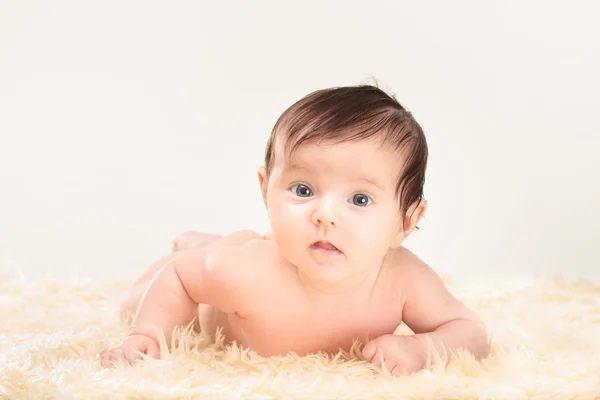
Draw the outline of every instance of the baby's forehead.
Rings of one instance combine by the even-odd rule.
[[[378,142],[358,141],[345,141],[347,142],[314,143],[303,143],[296,148],[280,146],[275,156],[275,162],[283,171],[304,170],[316,173],[324,173],[331,174],[332,179],[334,176],[355,177],[369,177],[380,180],[394,179],[401,168],[401,160],[397,153],[382,147]]]

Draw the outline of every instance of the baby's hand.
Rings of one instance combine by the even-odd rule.
[[[159,345],[155,340],[147,336],[138,334],[132,334],[127,337],[120,346],[109,350],[105,352],[101,355],[101,362],[104,367],[112,367],[116,363],[125,362],[129,364],[142,359],[142,357],[139,353],[143,353],[150,357],[155,358],[159,358]]]
[[[389,372],[395,376],[417,372],[421,370],[425,367],[427,359],[427,353],[420,341],[412,336],[402,336],[389,334],[379,337],[366,344],[362,352],[364,357],[369,361],[381,368],[384,364]]]

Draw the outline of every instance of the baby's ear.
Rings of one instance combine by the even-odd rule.
[[[427,202],[423,199],[419,199],[414,205],[410,207],[406,214],[404,221],[404,226],[407,234],[411,232],[415,229],[427,210]]]
[[[265,207],[267,207],[267,194],[268,180],[266,168],[264,166],[260,166],[258,170],[258,178],[262,196]]]
[[[400,226],[395,243],[394,242],[394,247],[399,247],[404,240],[412,233],[417,226],[419,222],[425,214],[427,207],[427,202],[422,199],[413,204],[407,211],[403,222],[403,226]]]

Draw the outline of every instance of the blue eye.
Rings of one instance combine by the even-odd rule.
[[[352,202],[354,205],[363,207],[371,203],[372,201],[369,197],[363,194],[357,194],[352,197]]]
[[[294,185],[291,189],[294,194],[300,197],[309,197],[313,194],[312,193],[311,189],[309,187],[305,185],[300,184],[298,185]]]

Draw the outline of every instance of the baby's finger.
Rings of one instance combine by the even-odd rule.
[[[157,359],[160,357],[160,353],[159,348],[155,343],[150,343],[146,349],[145,353],[148,357],[152,358]]]
[[[120,363],[124,361],[124,356],[123,352],[121,348],[115,348],[105,352],[102,361],[103,366],[108,367],[113,367],[115,364]]]
[[[377,346],[372,342],[368,342],[364,347],[362,351],[363,356],[367,361],[372,362],[373,358],[374,357],[377,350]]]
[[[405,373],[405,372],[404,368],[399,365],[397,365],[393,367],[390,372],[391,375],[397,377],[403,376]]]
[[[123,348],[118,348],[114,350],[113,355],[113,361],[117,363],[122,363],[126,362],[126,357]]]
[[[376,351],[372,358],[371,363],[375,365],[376,367],[381,368],[384,364],[385,366],[385,358],[381,349],[376,349]]]
[[[126,346],[124,350],[125,360],[126,358],[127,362],[132,363],[137,360],[142,358],[140,354],[139,356],[140,349],[135,346]]]
[[[101,366],[105,368],[109,368],[113,365],[112,361],[110,357],[110,353],[107,351],[100,354],[100,358]]]

